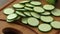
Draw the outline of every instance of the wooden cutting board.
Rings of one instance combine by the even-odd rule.
[[[6,20],[6,15],[4,15],[2,11],[4,10],[0,11],[0,34],[4,34],[3,31],[5,28],[9,28],[12,30],[16,31],[18,33],[17,31],[19,31],[19,34],[57,34],[57,33],[59,30],[52,29],[51,31],[46,33],[41,32],[36,28],[38,27],[30,27],[32,26],[22,24],[17,21],[18,22],[8,23],[5,21],[4,20]],[[12,5],[21,1],[22,0],[14,0],[16,1],[5,8],[9,7],[12,7]],[[47,3],[45,0],[40,0],[44,6],[44,4],[48,4]],[[55,20],[60,21],[60,17],[54,17]],[[13,0],[9,0],[11,1]],[[2,18],[3,20],[1,20]],[[40,21],[40,23],[41,23],[41,22]],[[16,23],[17,23],[17,24],[16,25]],[[12,28],[13,29],[11,29],[11,28]]]

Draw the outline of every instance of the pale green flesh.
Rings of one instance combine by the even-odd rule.
[[[52,23],[51,21],[51,25],[53,28],[60,29],[60,21],[53,21]]]
[[[33,5],[41,5],[41,2],[37,1],[36,1],[29,2]]]
[[[32,26],[38,26],[39,24],[39,20],[35,18],[31,17],[29,18],[28,19],[28,24]]]
[[[48,24],[40,24],[38,27],[38,28],[40,31],[47,32],[51,30],[53,28]]]
[[[55,7],[52,5],[45,5],[42,7],[46,10],[53,10]]]
[[[21,16],[24,16],[25,18],[25,16],[22,12],[16,11],[17,14]]]
[[[27,24],[28,22],[28,18],[22,18],[22,20],[21,20],[23,24]]]
[[[24,12],[25,15],[30,16],[31,16],[30,12]]]
[[[25,5],[25,6],[30,7],[34,7],[34,6],[28,3],[26,4]]]
[[[9,22],[13,22],[15,20],[10,20],[8,19],[5,21]]]
[[[21,18],[19,15],[16,19],[17,20]]]
[[[13,7],[16,8],[23,8],[25,6],[21,4],[14,4]]]
[[[44,22],[52,22],[54,20],[53,17],[49,16],[41,16],[41,18],[40,19]]]
[[[45,10],[41,7],[34,7],[34,11],[40,13],[44,12]]]
[[[10,14],[14,13],[14,9],[12,8],[7,8],[3,10],[3,13],[6,14]]]
[[[17,16],[17,14],[13,14],[15,13],[9,15],[8,14],[7,19],[15,19]]]
[[[31,1],[28,0],[24,0],[26,1],[21,1],[18,3],[27,3]]]
[[[47,11],[48,12],[40,13],[43,15],[50,15],[51,13]]]
[[[40,18],[40,15],[38,13],[32,12],[31,11],[31,15],[36,18]]]
[[[34,10],[32,8],[24,7],[26,10],[32,10],[30,11]]]
[[[15,9],[18,11],[25,11],[25,9]]]
[[[52,15],[56,16],[60,16],[60,9],[53,9],[55,10],[51,11]]]

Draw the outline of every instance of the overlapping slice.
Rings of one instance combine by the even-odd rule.
[[[47,32],[51,30],[53,28],[48,24],[40,24],[38,27],[38,28],[40,31]]]
[[[38,26],[39,24],[39,20],[35,18],[31,17],[29,18],[28,19],[28,24],[32,26]]]

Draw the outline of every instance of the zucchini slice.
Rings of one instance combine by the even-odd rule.
[[[21,20],[23,24],[28,24],[28,18],[22,18],[22,20]]]
[[[33,8],[35,12],[41,13],[45,11],[42,7],[35,7]]]
[[[34,7],[34,6],[28,3],[26,4],[25,5],[25,6],[30,7]]]
[[[24,5],[20,4],[14,4],[13,7],[16,8],[24,8]]]
[[[31,15],[36,18],[40,19],[40,15],[39,14],[35,12],[31,12]]]
[[[3,13],[8,15],[14,13],[16,11],[12,8],[7,8],[3,10]]]
[[[9,14],[7,17],[7,19],[11,19],[9,20],[14,19],[18,16],[18,15],[14,13],[13,14]]]
[[[29,17],[31,18],[28,18],[28,24],[32,26],[38,26],[39,24],[39,20],[33,17]]]
[[[27,11],[28,12],[24,12],[25,15],[30,16],[31,16],[31,13]]]
[[[24,7],[24,9],[31,11],[33,11],[33,9],[28,7]]]
[[[44,22],[52,22],[54,20],[53,17],[49,16],[41,16],[41,20]]]
[[[27,11],[24,9],[14,9],[17,11]]]
[[[5,21],[9,22],[13,22],[15,20],[10,20],[8,19]]]
[[[52,5],[47,5],[49,4],[45,5],[42,7],[46,10],[53,10],[55,7]]]
[[[46,10],[45,12],[40,14],[44,15],[50,15],[51,13],[47,11]]]
[[[19,16],[14,20],[18,20],[22,17]]]
[[[51,26],[56,29],[60,29],[60,21],[53,21],[52,23],[51,21]]]
[[[26,1],[21,1],[18,3],[22,4],[29,3],[31,1],[29,0],[24,0]]]
[[[56,16],[60,16],[60,9],[53,9],[55,10],[51,11],[52,15]]]
[[[51,30],[53,28],[48,24],[40,24],[38,27],[39,30],[43,32],[47,32]]]
[[[41,5],[41,2],[37,1],[31,1],[30,4],[35,5]]]
[[[21,16],[26,17],[26,15],[25,15],[21,12],[20,11],[16,11],[16,15],[17,14]]]

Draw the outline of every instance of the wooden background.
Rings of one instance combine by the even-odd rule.
[[[0,34],[5,34],[2,32],[4,28],[9,28],[7,27],[12,28],[13,28],[17,30],[22,32],[23,34],[57,34],[55,33],[59,31],[60,30],[56,30],[54,29],[47,33],[40,32],[37,28],[38,27],[31,27],[27,25],[22,24],[18,25],[19,24],[15,24],[11,23],[13,24],[9,23],[8,23],[4,21],[0,21]],[[0,11],[0,19],[2,19],[6,20],[6,15],[4,15],[2,11],[4,10]],[[5,8],[9,7],[12,7],[12,5],[21,1],[22,0],[16,0],[15,2]],[[45,0],[40,0],[44,6],[44,4],[47,4]],[[60,17],[54,17],[55,20],[60,21]],[[57,3],[57,7],[60,7],[59,4],[60,6],[60,2],[58,5]],[[10,0],[10,1],[11,1],[12,0]],[[37,32],[38,33],[36,33],[36,32]],[[19,34],[20,34],[20,33],[19,32]]]

